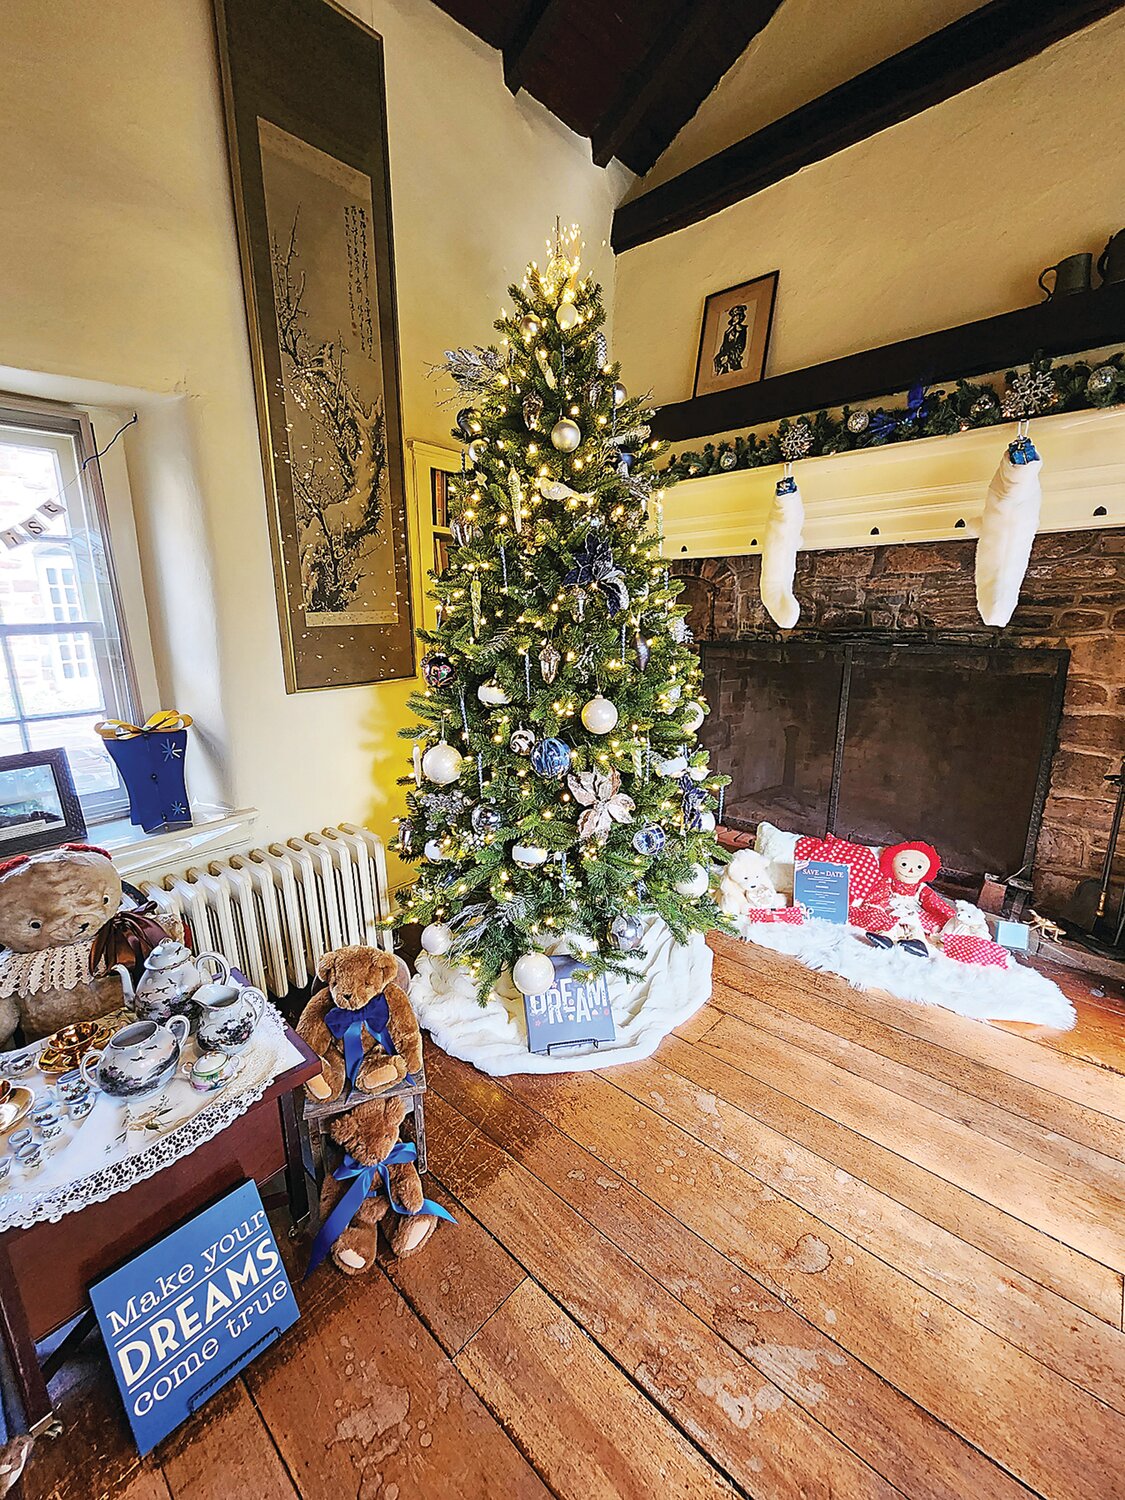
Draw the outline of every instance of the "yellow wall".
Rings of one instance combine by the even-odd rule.
[[[397,738],[409,683],[285,696],[251,379],[208,0],[7,0],[3,7],[4,79],[0,94],[0,374],[0,387],[139,405],[142,422],[129,434],[129,462],[162,701],[197,715],[190,773],[193,789],[262,810],[256,837],[280,838],[348,818],[387,831],[406,757]],[[426,366],[451,344],[487,340],[507,285],[541,248],[556,213],[584,224],[593,270],[611,283],[613,262],[602,244],[627,173],[593,168],[588,147],[525,95],[513,100],[502,83],[500,58],[424,0],[357,0],[353,9],[385,39],[405,436],[448,442],[449,413],[438,409]]]
[[[1027,62],[698,224],[619,256],[615,299],[616,351],[635,381],[650,383],[659,402],[690,396],[703,300],[707,293],[780,267],[780,281],[767,375],[1035,302],[1037,272],[1071,250],[1100,250],[1110,233],[1125,224],[1125,156],[1114,137],[1125,67],[1125,16],[1117,13]],[[756,77],[741,73],[749,119]],[[795,0],[787,0],[773,25],[783,25]],[[801,36],[793,36],[794,55],[800,55]]]

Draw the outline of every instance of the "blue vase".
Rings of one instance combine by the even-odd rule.
[[[186,729],[168,731],[145,731],[125,739],[105,739],[105,746],[116,766],[128,793],[130,821],[148,833],[191,825],[192,819],[185,783]]]

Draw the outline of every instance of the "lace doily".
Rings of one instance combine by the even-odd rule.
[[[181,1070],[163,1092],[126,1104],[99,1093],[94,1109],[81,1125],[69,1124],[59,1147],[34,1174],[25,1176],[14,1161],[0,1196],[0,1232],[41,1222],[54,1222],[93,1203],[101,1202],[150,1177],[212,1139],[259,1100],[276,1076],[303,1059],[287,1038],[281,1016],[272,1005],[267,1005],[251,1046],[239,1059],[238,1072],[222,1090],[209,1094],[196,1092]],[[144,1132],[124,1129],[130,1116],[141,1119],[163,1101],[168,1103],[169,1125],[147,1140]],[[34,1073],[17,1081],[31,1085],[41,1099],[49,1086],[42,1074]],[[194,1042],[185,1047],[185,1057],[194,1057]]]
[[[91,982],[89,940],[78,943],[51,947],[40,951],[24,953],[7,950],[0,952],[0,998],[33,996],[44,990],[69,990]]]

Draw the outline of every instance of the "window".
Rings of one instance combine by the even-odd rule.
[[[135,721],[136,695],[116,583],[92,430],[86,414],[72,409],[4,404],[0,399],[0,754],[64,747],[88,824],[109,821],[127,809],[126,793],[93,725],[108,716]]]

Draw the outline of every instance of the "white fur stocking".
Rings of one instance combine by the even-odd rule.
[[[1040,473],[1042,462],[1027,439],[1029,462],[1013,463],[1011,455],[1016,443],[1009,446],[988,489],[976,551],[975,568],[977,607],[982,621],[989,626],[1006,626],[1014,613],[1039,522],[1041,501]]]
[[[804,518],[804,509],[800,490],[791,478],[778,481],[764,536],[760,583],[760,595],[765,608],[776,623],[783,629],[789,629],[796,625],[800,615],[800,606],[793,591],[797,553],[801,547]]]

